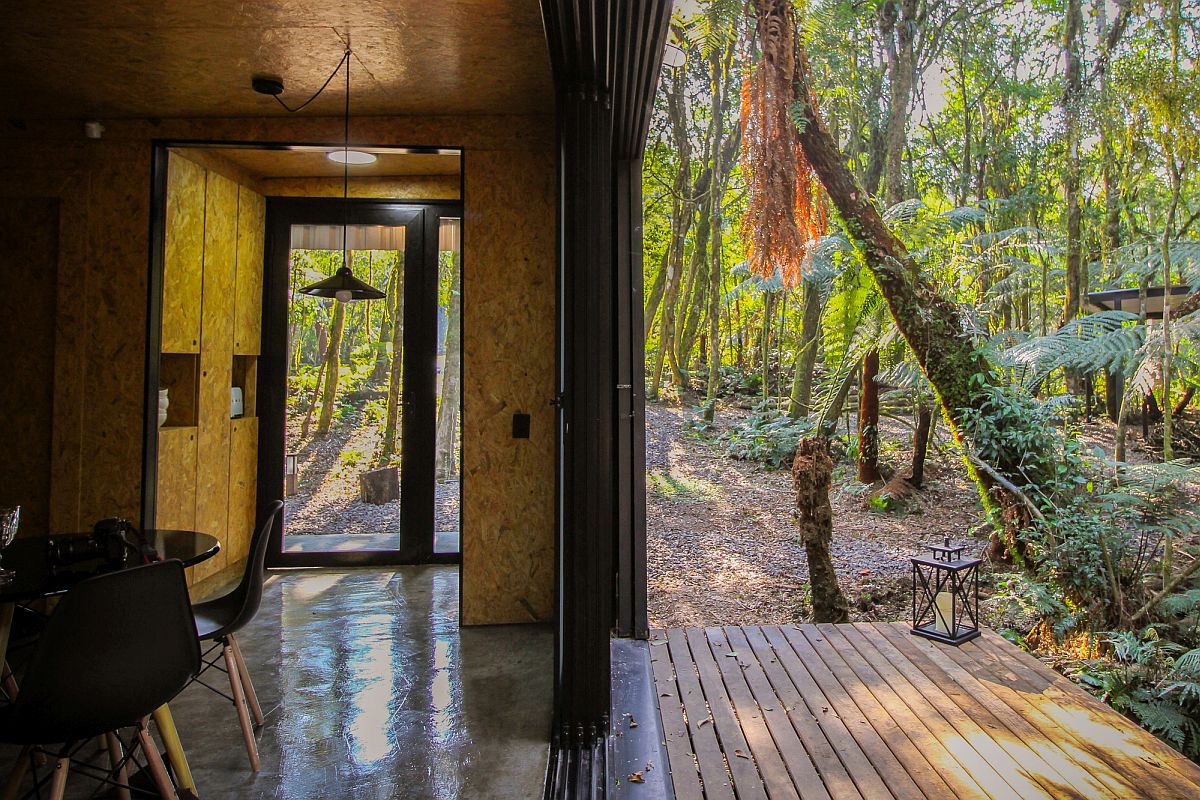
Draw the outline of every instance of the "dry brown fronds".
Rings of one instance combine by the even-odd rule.
[[[778,270],[787,286],[796,285],[810,262],[810,244],[825,233],[828,220],[828,201],[801,147],[798,132],[789,111],[796,68],[807,69],[807,64],[796,62],[794,19],[789,0],[755,0],[758,42],[761,52],[759,63],[746,75],[741,93],[742,163],[748,180],[748,206],[741,225],[751,271],[768,278]]]

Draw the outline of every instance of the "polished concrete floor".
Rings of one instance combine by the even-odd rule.
[[[390,798],[510,798],[528,800],[541,796],[552,716],[553,629],[543,626],[501,626],[461,629],[458,624],[458,567],[433,566],[392,569],[311,570],[280,573],[270,579],[258,617],[238,637],[267,718],[258,738],[263,769],[255,775],[250,771],[232,704],[195,684],[171,704],[203,800],[233,798],[384,800]],[[205,677],[220,683],[225,675],[210,671]],[[76,791],[93,788],[79,779]]]

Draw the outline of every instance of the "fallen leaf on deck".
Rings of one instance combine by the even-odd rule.
[[[736,757],[745,759],[750,760],[750,756],[746,754],[740,749],[736,749],[735,752]]]
[[[643,776],[641,772],[634,772],[628,775],[628,779],[630,783],[644,783],[645,781]]]

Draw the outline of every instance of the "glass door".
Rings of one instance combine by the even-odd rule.
[[[284,501],[283,520],[268,557],[272,566],[343,565],[458,560],[460,347],[458,289],[459,248],[457,209],[352,200],[348,217],[340,200],[268,199],[268,248],[264,284],[264,359],[259,390],[272,401],[259,408],[264,439],[260,447],[260,499],[270,490]],[[347,254],[354,276],[385,292],[384,299],[346,302],[308,296],[300,288],[328,277],[344,265]]]

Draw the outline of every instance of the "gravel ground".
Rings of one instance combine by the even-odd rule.
[[[809,612],[807,559],[796,537],[790,472],[725,458],[716,448],[684,432],[681,408],[652,404],[647,409],[649,615],[652,626],[739,624],[781,624],[805,619]],[[930,452],[926,490],[909,503],[907,511],[883,512],[869,508],[865,486],[836,472],[831,494],[834,516],[833,555],[854,619],[904,619],[909,612],[909,557],[948,534],[959,541],[983,519],[975,490],[949,453]],[[719,408],[718,425],[728,426],[746,413],[735,408]],[[908,442],[906,428],[884,426],[882,439]],[[983,549],[984,540],[975,540],[972,549]],[[896,455],[906,457],[905,446]]]
[[[369,456],[376,451],[381,434],[377,424],[359,424],[357,416],[334,422],[328,435],[324,437],[311,436],[302,444],[299,439],[302,420],[301,416],[288,420],[288,450],[300,454],[300,478],[297,495],[286,498],[284,516],[287,535],[354,534],[380,533],[400,530],[400,500],[381,505],[364,504],[359,498],[358,475],[369,467]],[[435,484],[435,531],[459,531],[459,479]]]

